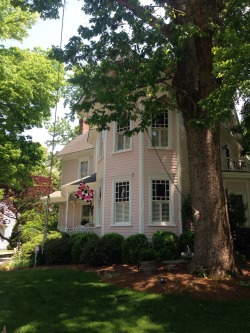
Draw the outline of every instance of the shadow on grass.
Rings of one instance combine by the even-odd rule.
[[[250,302],[242,301],[226,303],[197,300],[187,296],[164,295],[137,292],[127,289],[121,289],[111,285],[100,283],[96,274],[70,269],[56,270],[50,269],[48,270],[29,270],[5,272],[0,272],[0,332],[5,324],[9,333],[80,333],[84,332],[93,333],[123,333],[128,332],[135,333],[200,332],[223,332],[227,333],[250,332],[250,323],[248,319],[250,308]]]

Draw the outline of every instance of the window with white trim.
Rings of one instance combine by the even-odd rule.
[[[84,177],[88,176],[88,160],[84,160],[86,161],[80,161],[80,178],[84,178]]]
[[[169,137],[168,139],[169,133],[169,122],[168,111],[164,111],[164,112],[159,115],[157,115],[154,120],[153,118],[151,129],[152,146],[157,147],[163,148],[168,147],[169,143]]]
[[[102,158],[103,156],[103,145],[104,135],[104,131],[103,131],[99,133],[98,145],[97,152],[97,156],[98,160]]]
[[[169,180],[163,179],[152,179],[151,185],[152,187],[152,224],[157,224],[168,223],[170,220],[170,187]]]
[[[125,136],[124,133],[125,131],[130,130],[130,121],[128,121],[127,124],[123,125],[121,125],[118,121],[116,124],[115,147],[115,151],[118,151],[127,150],[131,148],[131,137]]]
[[[114,201],[114,224],[118,223],[130,223],[130,183],[127,179],[123,181],[115,181],[114,184],[114,192],[115,196]]]

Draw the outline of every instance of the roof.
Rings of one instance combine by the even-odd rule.
[[[96,190],[96,173],[95,173],[91,175],[74,181],[67,184],[62,185],[61,191],[56,191],[52,193],[49,195],[50,199],[50,203],[62,203],[67,201],[67,192],[74,193],[72,192],[77,192],[80,185],[83,182],[89,185],[92,190]],[[46,196],[45,196],[40,199],[44,202],[48,201]]]
[[[80,185],[81,183],[82,182],[87,183],[85,184],[96,182],[96,173],[93,174],[85,177],[74,181],[70,183],[64,185]]]
[[[57,157],[60,157],[65,155],[82,151],[86,150],[93,149],[93,145],[87,142],[88,136],[88,130],[84,130],[82,134],[79,135],[66,145],[61,151],[56,154]]]

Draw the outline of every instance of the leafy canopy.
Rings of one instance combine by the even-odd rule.
[[[131,1],[119,0],[115,1],[85,0],[83,8],[84,12],[90,16],[90,26],[79,26],[79,36],[72,37],[64,53],[64,59],[68,64],[68,68],[73,69],[75,75],[70,80],[73,86],[78,86],[83,93],[84,98],[79,110],[83,108],[87,113],[97,102],[101,105],[91,116],[90,122],[97,124],[103,128],[107,128],[110,122],[118,119],[125,122],[129,119],[139,119],[138,126],[134,131],[143,130],[151,122],[152,115],[167,107],[176,107],[173,97],[176,93],[171,83],[177,62],[182,56],[184,42],[193,37],[198,38],[209,32],[202,31],[194,22],[183,25],[176,23],[176,16],[185,16],[185,12],[177,12],[174,8],[171,1],[152,0],[147,2],[135,0]],[[208,11],[210,25],[207,30],[214,35],[213,55],[214,59],[213,74],[217,81],[217,87],[207,99],[202,99],[198,102],[205,112],[199,118],[192,120],[195,125],[211,127],[229,117],[234,103],[238,96],[244,97],[249,95],[249,76],[250,50],[249,41],[250,17],[249,8],[246,1],[226,1],[219,12],[219,17]],[[165,99],[159,99],[159,91],[167,95]],[[138,101],[143,105],[142,109],[138,107]]]
[[[58,76],[58,63],[54,60],[48,59],[48,53],[38,48],[32,51],[13,47],[8,48],[1,46],[0,51],[0,155],[1,160],[0,171],[0,184],[16,188],[24,185],[25,181],[30,179],[30,175],[34,173],[35,168],[42,162],[43,156],[43,152],[41,146],[37,143],[32,142],[30,138],[24,135],[24,131],[36,127],[41,127],[44,120],[49,119],[51,107],[55,105],[58,93],[62,85],[63,75],[63,70],[62,65]],[[23,11],[23,7],[13,7],[11,0],[3,0],[0,5],[0,40],[13,39],[22,40],[27,34],[27,30],[35,21],[36,15],[27,9]]]

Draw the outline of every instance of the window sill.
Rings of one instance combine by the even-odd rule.
[[[111,224],[110,227],[130,227],[133,225],[130,223],[114,223],[116,224]]]
[[[168,222],[163,223],[165,222],[161,223],[160,222],[158,223],[148,224],[148,227],[176,227],[176,225],[172,223],[166,223]]]
[[[148,149],[151,150],[155,149],[160,150],[173,150],[174,148],[170,146],[166,147],[155,147],[149,146]]]
[[[112,154],[117,154],[121,153],[128,152],[132,151],[132,148],[128,149],[120,150],[117,151],[113,151]]]

